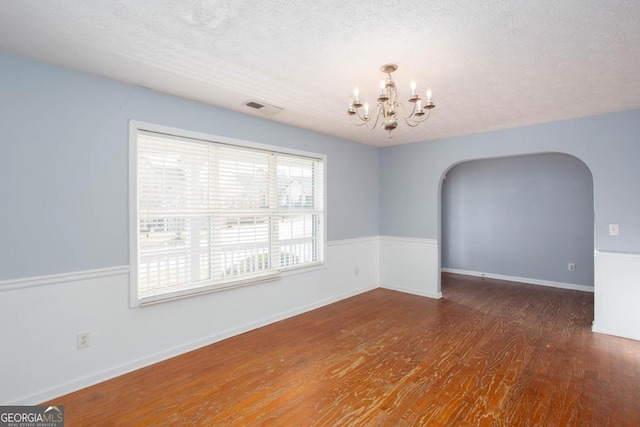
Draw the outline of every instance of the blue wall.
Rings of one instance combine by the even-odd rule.
[[[448,171],[442,185],[442,231],[441,248],[443,268],[495,274],[592,287],[594,278],[594,218],[593,179],[586,165],[574,157],[563,154],[538,154],[467,162],[459,164]],[[575,271],[568,271],[568,262],[576,265]]]
[[[381,189],[380,202],[381,234],[393,236],[439,239],[440,192],[441,178],[452,166],[465,161],[535,153],[555,152],[569,154],[583,161],[592,173],[594,184],[595,214],[595,249],[603,251],[640,253],[640,222],[638,216],[640,204],[640,109],[506,130],[382,148],[380,175]],[[608,223],[619,223],[620,236],[608,236]]]
[[[257,118],[97,77],[0,53],[0,150],[0,221],[3,225],[3,237],[0,243],[0,280],[128,265],[128,121],[132,119],[212,134],[326,154],[328,169],[328,240],[336,240],[377,235],[379,230],[378,209],[379,188],[378,163],[379,152],[376,148]]]

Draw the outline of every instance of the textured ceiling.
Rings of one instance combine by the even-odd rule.
[[[411,142],[540,123],[640,107],[640,0],[539,0],[533,1],[467,0],[334,0],[312,1],[276,0],[263,1],[233,0],[1,0],[0,5],[0,50],[146,87],[241,112],[377,146]],[[419,90],[431,86],[437,107],[428,122],[412,130],[401,123],[390,140],[382,129],[372,131],[351,125],[346,112],[350,92],[358,84],[362,97],[374,101],[381,78],[380,64],[395,62],[400,68],[394,75],[402,99],[408,97],[410,80],[416,80]],[[276,115],[265,116],[241,104],[251,98],[285,109]]]

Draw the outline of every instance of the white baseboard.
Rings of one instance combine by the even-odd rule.
[[[447,273],[459,274],[477,277],[484,277],[492,279],[502,280],[529,284],[545,286],[558,288],[588,292],[594,292],[594,288],[589,286],[574,284],[550,281],[520,277],[503,275],[473,271],[463,270],[448,268],[442,268],[441,271]]]
[[[380,287],[381,288],[397,291],[410,294],[426,297],[434,299],[441,299],[443,296],[441,292],[436,293],[432,293],[427,291],[410,288],[401,287],[386,283],[388,284],[381,284]]]
[[[640,341],[640,333],[635,331],[630,331],[628,327],[618,327],[611,325],[607,325],[601,322],[594,321],[592,325],[592,332],[615,336]]]

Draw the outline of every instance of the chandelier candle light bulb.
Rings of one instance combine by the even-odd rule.
[[[426,100],[424,106],[416,88],[416,81],[410,81],[411,93],[408,101],[414,105],[407,107],[399,101],[396,85],[391,75],[398,67],[394,64],[385,64],[379,69],[388,76],[380,82],[380,94],[375,105],[372,109],[368,102],[364,102],[364,115],[361,114],[363,103],[359,99],[360,89],[356,86],[350,99],[349,107],[347,111],[353,123],[358,126],[364,125],[371,130],[377,126],[378,122],[382,122],[382,127],[389,132],[391,138],[391,131],[397,127],[400,116],[408,126],[415,127],[429,118],[431,109],[435,108],[432,98],[431,87],[426,90]]]
[[[356,109],[362,106],[362,104],[359,99],[359,88],[356,86],[353,92],[353,100],[351,104],[354,109]],[[352,114],[350,111],[349,114],[352,115]]]
[[[424,107],[425,108],[430,110],[434,108],[435,108],[435,104],[432,101],[432,92],[430,87],[428,87],[426,93],[426,101]]]

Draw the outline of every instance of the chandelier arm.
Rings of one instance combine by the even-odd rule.
[[[353,116],[350,116],[351,123],[356,126],[360,126],[359,127],[367,124],[369,122],[365,121],[355,122]]]
[[[362,121],[366,123],[368,121],[366,120],[365,120],[364,116],[361,116],[359,109],[360,108],[356,108],[355,110],[357,118]]]
[[[409,116],[409,117],[413,117],[416,111],[417,102],[412,102],[412,110]]]
[[[417,127],[420,123],[412,123],[406,118],[404,118],[404,120],[408,126],[413,128]]]
[[[412,117],[415,111],[415,103],[413,104],[414,108],[412,112],[409,114],[408,115],[407,110],[403,103],[399,102],[397,104],[401,113],[401,114],[405,120]]]
[[[360,115],[359,111],[357,109],[355,114],[356,118],[354,120],[354,115],[350,115],[350,119],[352,124],[358,126],[365,126],[369,129],[374,129],[378,122],[381,111],[381,105],[378,103],[371,112],[369,119],[365,119],[364,116]],[[373,118],[375,115],[375,121],[373,126],[368,126]],[[353,121],[355,120],[359,120],[359,122]]]
[[[422,118],[418,120],[414,120],[418,123],[421,123],[427,120],[430,116],[432,111],[431,109],[427,109],[427,111],[423,117],[424,118]]]
[[[420,124],[427,120],[430,117],[431,111],[430,109],[423,117],[422,119],[416,119],[412,117],[403,117],[403,118],[408,126],[412,127],[416,127]]]
[[[407,110],[404,104],[400,103],[399,104],[402,111],[402,113],[405,119],[410,119],[416,122],[420,123],[424,121],[428,118],[428,116],[431,112],[429,108],[425,114],[427,117],[423,117],[422,119],[415,118],[418,117],[415,115],[417,111],[416,103],[412,101],[413,107],[411,113],[407,113]],[[424,111],[424,109],[420,111]]]
[[[367,128],[371,130],[375,129],[378,123],[379,119],[382,114],[382,107],[380,103],[378,103],[374,109],[371,116],[370,117],[376,116],[375,117],[375,121],[374,121],[372,126],[367,126]],[[370,118],[368,122],[367,123],[371,122],[371,118]]]

